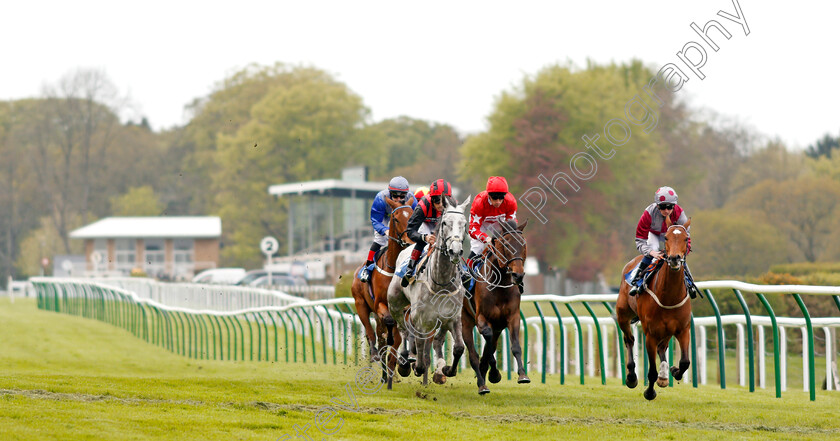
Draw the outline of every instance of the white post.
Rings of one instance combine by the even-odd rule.
[[[805,327],[801,327],[800,329],[802,337],[802,354],[803,364],[802,362],[803,370],[803,391],[809,391],[809,368],[808,351],[807,330]]]
[[[746,379],[745,346],[745,332],[744,325],[740,323],[736,323],[737,335],[737,359],[739,379],[739,385],[744,386],[746,385]]]
[[[826,390],[828,391],[832,390],[832,383],[833,383],[831,371],[831,365],[832,359],[831,355],[833,352],[830,329],[827,327],[823,327],[824,332],[826,341],[825,351],[826,357]]]
[[[780,367],[781,387],[782,391],[786,391],[786,385],[787,381],[786,370],[787,350],[786,337],[786,328],[782,326],[777,327],[779,331],[780,349]]]
[[[700,360],[700,364],[697,365],[700,370],[700,384],[706,385],[708,380],[707,363],[707,331],[705,326],[699,326],[699,343],[700,347],[698,351],[699,356]]]
[[[757,330],[758,332],[758,337],[759,351],[758,356],[759,360],[758,364],[759,372],[759,388],[766,388],[766,365],[765,334],[763,325],[759,325]]]
[[[556,358],[556,338],[554,325],[549,323],[547,332],[549,333],[548,338],[549,346],[547,354],[549,363],[549,373],[553,374],[557,373]]]
[[[587,357],[588,367],[587,372],[590,377],[595,377],[594,347],[593,349],[593,338],[594,330],[591,324],[587,326],[587,337],[586,341],[587,349]]]

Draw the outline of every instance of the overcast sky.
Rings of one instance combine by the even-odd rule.
[[[450,124],[465,134],[484,130],[495,98],[544,66],[570,61],[582,67],[588,58],[600,63],[627,61],[635,57],[654,67],[680,62],[676,55],[688,41],[702,42],[689,25],[716,19],[733,35],[729,41],[711,31],[720,51],[708,50],[704,81],[693,75],[679,94],[693,103],[753,127],[768,137],[779,137],[791,147],[803,148],[826,133],[840,136],[840,92],[837,51],[840,3],[823,1],[790,2],[746,0],[738,1],[750,31],[748,36],[738,24],[716,15],[720,9],[735,15],[732,0],[682,1],[628,1],[404,2],[326,1],[147,1],[143,2],[35,1],[4,3],[0,37],[3,63],[0,72],[0,100],[39,96],[42,86],[79,67],[104,69],[113,82],[130,96],[139,111],[157,129],[185,123],[184,106],[195,98],[207,95],[218,81],[248,64],[303,63],[327,70],[361,96],[376,121],[402,115]]]

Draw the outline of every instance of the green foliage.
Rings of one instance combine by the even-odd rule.
[[[840,148],[840,138],[833,137],[829,134],[825,134],[823,138],[819,139],[815,144],[809,146],[805,151],[806,155],[812,158],[826,157],[831,158],[834,150]]]
[[[692,216],[691,234],[692,248],[689,259],[693,275],[700,280],[718,279],[721,275],[756,276],[768,270],[771,265],[787,259],[789,248],[784,241],[768,239],[780,237],[777,229],[763,220],[761,216],[754,213],[731,210],[696,211]]]
[[[840,272],[840,262],[799,262],[795,263],[774,265],[769,269],[773,273],[786,273],[795,276],[802,276],[809,275],[813,273],[829,273]]]
[[[764,219],[778,229],[782,236],[800,252],[807,261],[812,262],[824,257],[829,257],[833,251],[827,246],[835,234],[840,221],[838,217],[840,205],[840,183],[827,178],[820,178],[808,176],[779,182],[771,180],[762,181],[742,192],[727,205],[729,212],[754,210],[758,219]]]
[[[113,216],[155,216],[160,215],[164,207],[151,186],[143,186],[129,189],[127,193],[117,196],[111,198],[111,212]]]
[[[16,267],[20,274],[27,276],[38,276],[41,272],[41,258],[47,258],[51,261],[47,271],[47,276],[51,270],[54,256],[58,254],[65,254],[62,238],[50,217],[43,217],[40,221],[40,227],[29,232],[21,242],[20,249],[16,263]],[[77,254],[83,254],[83,242],[74,240],[71,245],[70,253]],[[67,224],[73,229],[82,226],[81,217],[73,214]]]
[[[283,199],[279,204],[266,192],[269,185],[285,182],[309,180],[337,176],[340,170],[354,160],[364,160],[363,148],[358,137],[359,129],[369,114],[357,95],[325,73],[314,69],[296,69],[277,74],[281,80],[252,105],[248,121],[232,134],[217,133],[217,150],[213,153],[215,170],[211,186],[215,194],[213,204],[223,220],[225,246],[222,252],[223,264],[237,266],[258,266],[261,260],[257,246],[261,237],[271,234],[283,241],[286,236],[272,230],[285,224],[288,202]]]

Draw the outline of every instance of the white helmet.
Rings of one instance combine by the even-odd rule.
[[[676,204],[678,199],[678,195],[673,188],[666,186],[658,188],[655,194],[655,204],[667,203]]]

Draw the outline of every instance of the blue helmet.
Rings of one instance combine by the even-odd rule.
[[[388,189],[392,191],[403,192],[409,192],[409,183],[406,178],[401,176],[397,176],[390,180]]]

